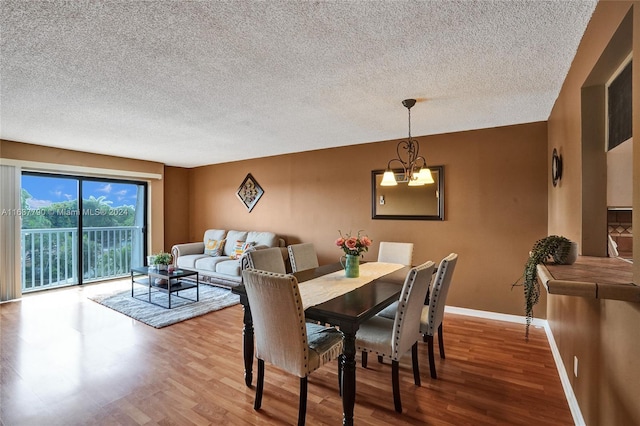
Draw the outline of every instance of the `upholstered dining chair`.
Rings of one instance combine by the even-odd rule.
[[[379,243],[378,262],[395,263],[411,266],[412,262],[414,243],[390,242],[383,242],[385,241]]]
[[[259,270],[285,274],[286,272],[286,267],[281,249],[277,247],[268,248],[250,251],[245,253],[242,260],[242,270],[250,268]]]
[[[455,253],[451,253],[441,261],[434,277],[429,299],[422,308],[421,319],[421,332],[423,335],[423,339],[428,345],[428,353],[431,377],[435,379],[437,375],[435,367],[433,337],[436,329],[438,333],[438,340],[440,357],[445,360],[445,355],[443,339],[443,330],[442,326],[445,304],[453,273],[459,256]],[[382,311],[378,315],[389,319],[393,319],[397,308],[397,301]]]
[[[435,264],[429,261],[410,270],[404,282],[395,316],[393,320],[379,316],[375,316],[362,323],[356,334],[356,347],[358,351],[362,351],[362,366],[366,368],[368,352],[373,352],[380,356],[392,359],[392,385],[395,410],[401,414],[402,409],[399,385],[399,359],[411,349],[414,380],[417,387],[421,385],[418,361],[417,343],[420,338],[420,320],[422,309]]]
[[[445,360],[445,355],[443,337],[443,328],[442,326],[447,295],[450,287],[452,277],[458,258],[458,254],[452,252],[440,262],[430,294],[429,305],[422,308],[421,321],[421,332],[423,335],[423,339],[428,345],[428,354],[431,378],[437,379],[434,356],[434,334],[437,330],[438,335],[439,353],[441,358]]]
[[[289,245],[288,249],[292,272],[296,272],[309,269],[317,268],[319,265],[316,251],[313,243],[302,243],[298,244]]]
[[[307,393],[307,376],[326,363],[337,358],[343,351],[343,335],[337,329],[305,322],[304,312],[296,278],[292,275],[279,274],[253,269],[245,269],[242,274],[253,319],[258,365],[257,386],[254,407],[257,411],[261,406],[264,384],[265,361],[283,370],[300,378],[300,387],[298,425],[305,425]],[[339,364],[338,377],[341,373]]]

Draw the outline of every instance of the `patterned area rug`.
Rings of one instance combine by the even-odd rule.
[[[141,287],[135,289],[135,299],[131,295],[131,290],[112,294],[92,296],[89,299],[156,328],[161,328],[167,326],[234,305],[239,304],[239,296],[234,294],[228,289],[201,284],[199,290],[200,294],[198,303],[183,299],[172,294],[172,308],[170,309],[155,305],[147,302],[147,290]],[[167,294],[159,292],[152,292],[152,301],[167,307],[168,302]],[[196,289],[180,290],[180,297],[196,300]]]

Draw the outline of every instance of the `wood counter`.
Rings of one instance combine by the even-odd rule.
[[[573,265],[543,264],[537,266],[538,277],[547,290],[548,294],[557,294],[602,299],[610,299],[636,302],[640,302],[640,286],[633,283],[632,263],[616,258],[580,256]]]

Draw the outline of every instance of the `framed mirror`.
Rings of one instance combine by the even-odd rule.
[[[443,166],[429,166],[435,183],[419,186],[408,186],[407,182],[400,182],[404,170],[394,169],[398,186],[380,186],[385,170],[372,170],[372,219],[412,220],[444,220],[444,177]]]

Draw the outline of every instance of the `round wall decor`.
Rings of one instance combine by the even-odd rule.
[[[557,151],[555,147],[552,154],[551,169],[551,175],[554,188],[562,177],[562,158]]]

